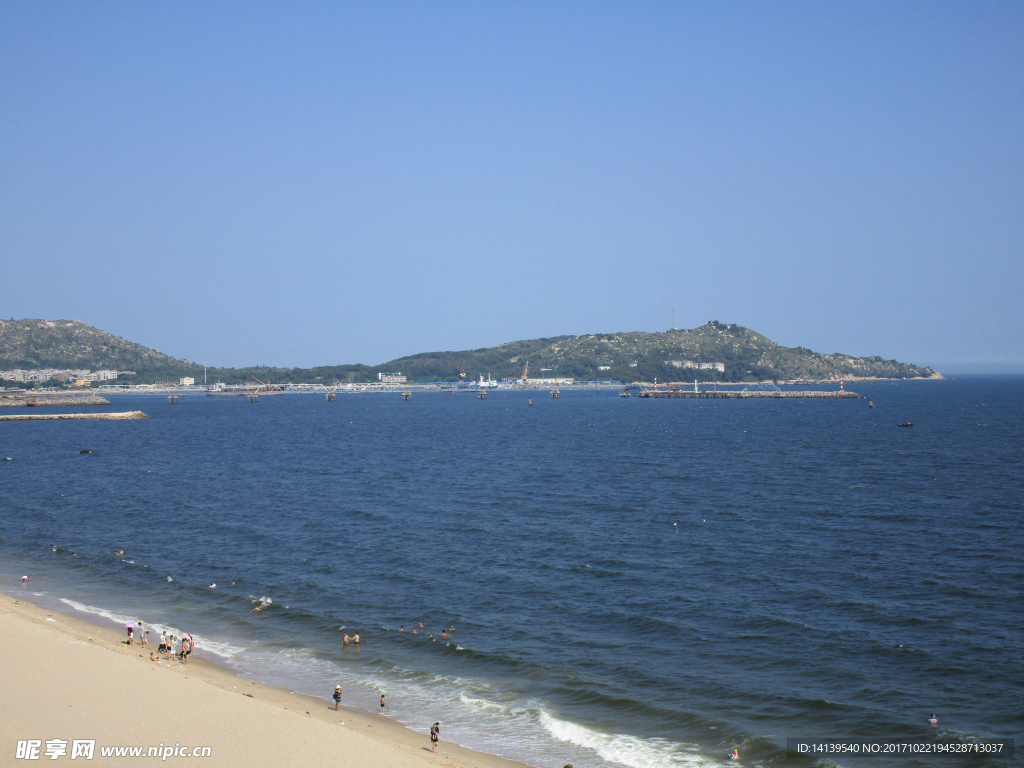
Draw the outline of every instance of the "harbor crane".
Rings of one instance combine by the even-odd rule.
[[[529,362],[527,359],[524,369],[523,373],[521,377],[521,382],[525,383],[527,381]]]
[[[459,371],[459,375],[460,379],[465,380],[466,378],[466,373],[462,364],[461,361],[457,363]]]

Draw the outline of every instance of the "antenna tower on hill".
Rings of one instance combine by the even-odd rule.
[[[673,322],[672,329],[676,331],[676,309],[677,308],[673,307],[672,312]]]

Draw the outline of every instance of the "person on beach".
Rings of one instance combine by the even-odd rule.
[[[157,650],[159,652],[165,652],[167,647],[167,636],[165,631],[161,631],[160,640],[159,646]]]
[[[339,711],[340,707],[340,702],[342,695],[342,689],[340,685],[336,685],[333,694],[333,698],[335,702],[335,711]]]
[[[381,693],[380,702],[380,706],[381,714],[386,714],[386,708],[385,695]]]
[[[439,738],[439,722],[435,722],[430,730],[430,735],[432,746],[432,750],[436,755],[436,749],[438,744]]]
[[[182,644],[182,660],[185,665],[189,664],[188,663],[188,659],[192,651],[192,643],[187,639],[183,639]]]
[[[131,647],[133,640],[133,627],[128,625],[127,630],[127,645]]]

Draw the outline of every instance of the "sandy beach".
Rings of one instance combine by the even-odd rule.
[[[241,678],[229,670],[203,659],[200,647],[187,667],[173,660],[157,665],[137,643],[128,648],[120,631],[87,623],[71,616],[47,610],[14,594],[0,597],[0,636],[4,641],[3,661],[0,665],[0,765],[23,764],[15,755],[19,741],[40,740],[39,759],[50,761],[45,753],[48,740],[67,741],[61,761],[70,760],[74,740],[96,740],[92,766],[125,766],[137,763],[139,758],[102,755],[103,747],[142,747],[143,756],[150,747],[188,747],[188,756],[167,755],[165,762],[231,767],[328,766],[444,766],[452,768],[525,768],[523,764],[451,745],[443,740],[436,755],[431,753],[429,738],[381,715],[345,708],[337,713],[329,697],[335,681],[325,680],[323,700]],[[193,747],[209,747],[209,756],[192,757]]]

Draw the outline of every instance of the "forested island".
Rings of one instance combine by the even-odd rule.
[[[934,369],[874,356],[860,357],[839,353],[821,354],[802,347],[785,347],[743,326],[710,321],[698,327],[657,332],[631,332],[570,335],[511,342],[481,349],[422,353],[391,360],[378,365],[347,364],[300,368],[258,366],[234,368],[209,366],[205,371],[208,382],[243,383],[256,379],[270,383],[360,383],[377,381],[379,373],[401,373],[410,382],[475,380],[482,374],[497,379],[522,377],[583,380],[740,382],[877,378],[942,378]],[[176,383],[185,376],[203,382],[204,367],[194,362],[173,357],[74,320],[0,320],[0,372],[75,369],[133,371],[133,375],[119,375],[117,384]],[[5,378],[0,386],[54,386],[52,381],[24,382]]]

